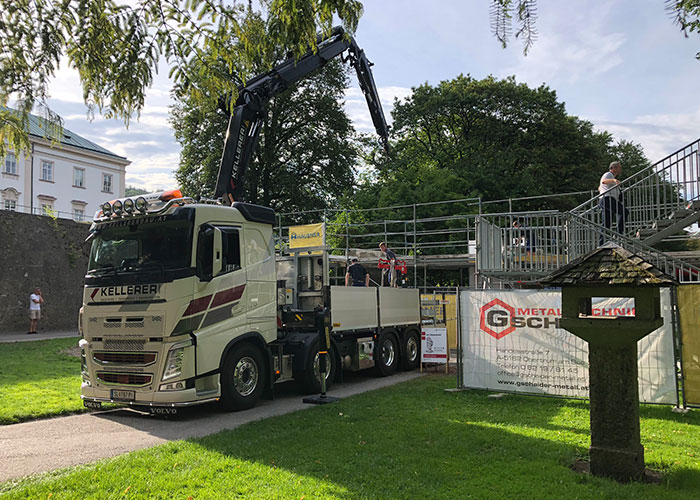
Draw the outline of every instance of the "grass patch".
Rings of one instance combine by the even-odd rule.
[[[80,396],[80,358],[67,352],[70,348],[76,346],[78,341],[78,337],[25,342],[0,343],[0,424],[8,424],[39,417],[46,417],[84,410]]]
[[[586,457],[589,444],[589,418],[587,402],[510,395],[500,399],[489,399],[484,391],[445,394],[443,389],[454,385],[453,377],[429,376],[389,388],[348,398],[337,403],[252,423],[198,440],[176,442],[89,465],[0,485],[0,498],[100,499],[105,498],[152,499],[210,499],[233,498],[276,499],[350,499],[561,498],[672,499],[696,497],[700,487],[700,413],[672,414],[669,407],[643,406],[641,426],[647,466],[664,472],[662,484],[618,484],[612,481],[578,474],[569,469],[576,458]]]

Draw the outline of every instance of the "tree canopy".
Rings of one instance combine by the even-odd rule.
[[[331,206],[353,184],[353,170],[357,156],[354,128],[342,105],[345,88],[348,84],[347,70],[337,58],[267,103],[256,150],[244,181],[244,200],[284,211],[305,210]],[[218,100],[205,95],[203,100],[198,96],[199,80],[207,80],[210,67],[201,68],[199,61],[193,61],[189,73],[197,77],[187,85],[177,85],[174,92],[176,103],[171,109],[171,122],[177,139],[182,145],[180,165],[176,177],[187,194],[193,196],[211,196],[215,186],[230,109],[221,105],[221,94],[217,92]],[[240,81],[262,74],[286,57],[286,52],[275,46],[263,14],[250,9],[242,25],[247,40],[255,40],[261,48],[249,74],[233,76]],[[231,52],[236,52],[244,40],[231,38]]]
[[[236,96],[236,84],[231,74],[246,75],[254,65],[261,48],[259,39],[249,37],[242,24],[251,3],[202,0],[139,0],[125,4],[110,0],[66,0],[58,2],[51,0],[0,0],[0,157],[4,154],[6,140],[15,149],[27,148],[27,114],[34,110],[50,123],[56,123],[59,119],[46,104],[50,94],[49,83],[62,63],[78,69],[85,103],[89,114],[101,113],[108,117],[123,119],[126,123],[143,109],[146,90],[151,85],[161,57],[166,61],[176,84],[188,85],[194,80],[189,71],[192,61],[199,61],[199,68],[209,68],[208,79],[197,79],[199,87],[191,97],[204,100],[215,99],[216,92]],[[335,15],[339,18],[347,32],[355,32],[363,5],[357,0],[260,0],[268,14],[266,31],[274,45],[299,55],[316,46],[317,32],[330,33]],[[229,41],[233,37],[241,42],[233,53]],[[16,112],[6,109],[11,97],[15,102]]]
[[[626,142],[614,144],[610,133],[594,131],[592,123],[567,114],[564,103],[558,101],[556,93],[544,85],[533,89],[511,77],[501,80],[491,77],[480,80],[462,75],[434,86],[426,84],[413,88],[412,95],[403,102],[396,102],[393,112],[393,154],[391,158],[374,162],[375,176],[362,185],[355,198],[359,206],[387,206],[405,203],[479,197],[488,200],[593,190],[611,160],[621,159],[627,175],[648,165],[640,146]],[[570,204],[559,208],[570,208],[571,200],[561,200]],[[529,208],[539,208],[534,200]]]

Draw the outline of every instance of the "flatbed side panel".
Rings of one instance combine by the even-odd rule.
[[[419,289],[380,287],[379,292],[380,327],[413,324],[420,324],[420,302]]]
[[[352,287],[332,286],[330,294],[331,302],[331,319],[334,331],[360,330],[377,328],[378,323],[377,300],[377,287]]]

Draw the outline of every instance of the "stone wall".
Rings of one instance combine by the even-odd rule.
[[[89,243],[84,243],[89,231],[90,224],[42,216],[0,210],[0,333],[28,331],[29,296],[35,287],[41,287],[45,303],[42,307],[42,317],[38,325],[38,330],[77,330],[77,318],[82,299],[83,282],[89,255]]]

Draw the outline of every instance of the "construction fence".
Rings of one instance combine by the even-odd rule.
[[[561,315],[561,292],[557,290],[521,290],[469,289],[459,288],[450,294],[437,291],[422,296],[427,303],[447,303],[446,297],[460,297],[454,311],[458,357],[457,384],[458,388],[476,388],[496,391],[575,398],[588,398],[588,343],[558,326]],[[661,289],[661,306],[664,325],[638,342],[638,373],[640,402],[681,406],[700,406],[700,289],[700,285],[681,285],[674,294],[670,289]],[[593,306],[593,313],[603,316],[635,316],[633,299],[615,298],[600,298]]]

